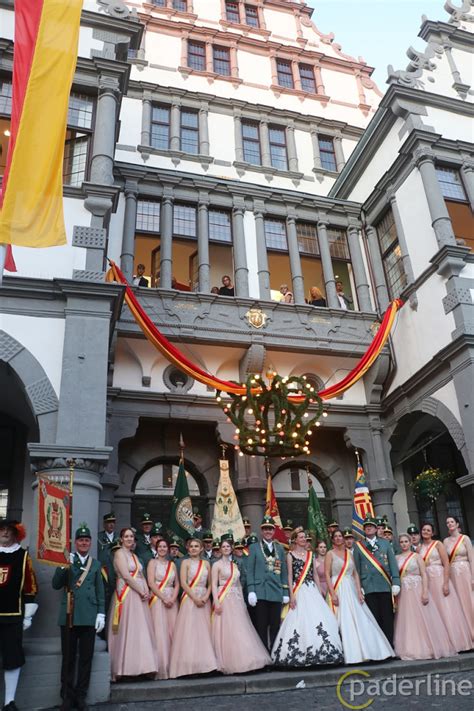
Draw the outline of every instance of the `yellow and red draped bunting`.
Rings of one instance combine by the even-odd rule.
[[[416,555],[414,552],[411,552],[405,559],[399,569],[400,575],[401,580],[405,574],[407,570],[408,564],[412,558]]]
[[[424,562],[427,563],[431,555],[436,547],[438,542],[433,540],[425,552],[422,556]]]
[[[37,557],[38,561],[53,565],[60,565],[69,564],[69,549],[71,533],[70,526],[70,519],[72,483],[71,474],[66,473],[62,476],[58,475],[51,477],[44,475],[38,475],[38,524]]]
[[[168,564],[166,569],[165,574],[162,580],[158,586],[158,590],[161,592],[166,586],[171,576],[172,571],[173,567],[173,562],[168,560]],[[153,605],[158,599],[157,595],[152,595],[149,601],[150,609]]]
[[[366,547],[363,543],[359,541],[356,544],[364,557],[372,564],[375,568],[384,578],[391,588],[392,584],[391,577],[378,560]]]
[[[200,559],[196,573],[189,585],[189,587],[192,591],[197,586],[204,570],[204,561]],[[183,603],[189,596],[188,592],[184,592],[182,596],[180,605],[184,604]]]
[[[113,619],[112,630],[115,635],[118,632],[123,606],[124,601],[130,589],[129,585],[126,582],[120,594],[116,591],[115,594],[115,602],[113,614]],[[134,560],[135,568],[131,575],[133,579],[137,577],[139,570],[139,563],[137,558],[135,554],[132,554],[133,560]]]
[[[13,87],[11,133],[2,190],[0,220],[0,244],[13,244],[28,247],[48,247],[66,243],[63,209],[63,189],[62,170],[69,97],[77,56],[82,0],[15,0],[15,35],[13,69]]]
[[[283,530],[281,518],[279,513],[279,509],[272,483],[272,479],[270,475],[267,479],[266,504],[265,509],[265,516],[269,516],[274,520],[275,526],[275,539],[287,546],[287,538],[285,533]]]
[[[236,383],[222,380],[208,373],[192,362],[161,333],[141,306],[122,272],[114,262],[110,261],[111,268],[107,274],[107,281],[115,281],[125,286],[125,301],[133,316],[146,337],[162,354],[170,362],[194,379],[207,385],[219,391],[241,395],[246,394],[246,387]],[[319,392],[318,396],[325,400],[336,397],[354,385],[367,371],[375,361],[382,350],[389,336],[396,314],[403,304],[402,300],[396,299],[389,306],[385,314],[375,337],[364,355],[353,370],[341,381]],[[290,398],[295,402],[303,400],[301,396],[296,395]]]
[[[460,534],[460,535],[456,541],[452,550],[450,554],[449,555],[449,562],[452,563],[459,550],[460,547],[464,540],[465,536],[464,534]]]
[[[349,564],[350,555],[348,550],[345,548],[344,555],[344,559],[342,567],[339,573],[333,586],[335,593],[337,593],[339,587],[345,574],[346,574]],[[336,608],[328,591],[327,600],[329,605],[334,614],[336,613]]]

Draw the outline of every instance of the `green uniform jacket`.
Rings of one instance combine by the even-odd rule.
[[[374,565],[361,553],[357,544],[355,544],[353,550],[354,562],[357,570],[360,577],[361,585],[364,590],[365,594],[385,592],[391,592],[391,587],[385,579],[383,575],[377,571]],[[399,569],[392,546],[389,541],[380,538],[376,538],[377,551],[373,552],[365,539],[362,542],[379,562],[388,574],[392,581],[392,585],[400,585]]]
[[[76,588],[75,584],[83,572],[81,561],[76,554],[73,563],[70,567],[70,585],[74,595],[73,626],[95,626],[97,613],[105,614],[105,598],[104,585],[101,570],[101,565],[98,560],[93,559],[90,569],[80,588]],[[66,586],[69,572],[69,568],[58,567],[55,571],[52,582],[53,588],[57,590],[64,589],[59,615],[58,624],[62,626],[66,625]]]
[[[147,543],[143,533],[136,533],[136,547],[135,552],[141,562],[143,566],[144,571],[146,571],[149,561],[154,558],[153,549],[152,551],[151,543]]]
[[[282,602],[282,598],[289,595],[288,590],[288,580],[286,558],[286,554],[282,545],[275,541],[273,543],[275,556],[281,565],[277,566],[273,565],[273,570],[270,570],[269,561],[263,551],[260,543],[251,544],[249,551],[249,555],[245,565],[247,589],[248,593],[255,592],[258,600],[264,600],[274,602]]]

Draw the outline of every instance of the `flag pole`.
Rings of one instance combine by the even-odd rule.
[[[5,265],[7,250],[7,245],[1,242],[0,247],[0,286],[2,286],[3,276]]]
[[[71,653],[70,647],[71,631],[74,619],[74,594],[72,590],[71,579],[71,561],[69,558],[66,581],[66,615],[65,638],[65,668],[69,669],[69,661]],[[72,550],[73,494],[73,480],[76,460],[73,458],[65,460],[69,467],[69,526],[68,545],[69,555],[71,555]]]

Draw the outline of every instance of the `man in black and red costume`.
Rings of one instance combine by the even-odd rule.
[[[15,696],[21,668],[25,662],[22,640],[24,630],[29,628],[38,606],[34,601],[38,589],[31,559],[27,551],[19,545],[26,535],[25,527],[16,520],[0,520],[0,647],[3,663],[5,687],[5,701],[2,710],[16,711]]]

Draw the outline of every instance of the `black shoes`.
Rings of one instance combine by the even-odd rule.
[[[14,701],[10,701],[9,704],[4,705],[2,711],[19,711],[17,706]]]

